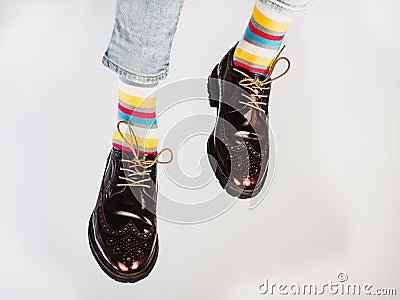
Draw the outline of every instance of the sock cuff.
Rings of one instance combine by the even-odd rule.
[[[119,80],[126,84],[133,86],[145,88],[152,88],[157,86],[159,84],[157,83],[149,83],[147,84],[134,82],[124,78],[124,77],[119,76]]]
[[[276,13],[283,16],[294,17],[300,16],[304,15],[308,4],[309,0],[303,0],[301,5],[293,5],[286,3],[281,0],[258,0],[258,2],[260,2],[272,10]]]

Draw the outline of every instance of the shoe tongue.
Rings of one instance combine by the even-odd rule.
[[[123,151],[117,150],[121,152],[121,157],[124,159],[132,160],[136,159],[143,160],[153,160],[155,159],[157,154],[149,153],[137,152],[134,154],[133,152],[129,151]]]
[[[244,73],[249,77],[251,78],[255,78],[257,76],[260,80],[261,81],[267,79],[268,75],[266,75],[258,73],[254,73],[244,68],[233,65],[233,68],[237,69]]]

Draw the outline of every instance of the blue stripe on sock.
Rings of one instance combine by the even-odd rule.
[[[276,47],[280,47],[281,46],[283,41],[277,41],[266,39],[257,35],[251,31],[249,27],[247,27],[246,31],[246,35],[251,39],[263,44]]]
[[[150,125],[157,124],[157,122],[156,118],[141,118],[136,116],[132,116],[123,112],[119,110],[118,111],[118,116],[124,120],[130,122],[134,122],[142,124]]]

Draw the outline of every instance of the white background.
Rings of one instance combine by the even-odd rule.
[[[286,55],[292,60],[293,66],[289,75],[274,85],[271,106],[271,116],[277,147],[276,176],[268,196],[256,211],[249,211],[243,201],[217,220],[200,225],[186,226],[160,221],[159,227],[161,246],[157,265],[148,278],[134,285],[118,284],[104,275],[90,253],[86,235],[88,219],[95,203],[106,157],[109,151],[116,113],[117,77],[101,66],[100,60],[110,37],[114,20],[114,1],[49,1],[2,1],[0,5],[0,72],[1,194],[0,299],[259,299],[272,297],[258,295],[257,285],[266,278],[278,283],[334,281],[338,272],[346,271],[351,282],[368,282],[378,287],[399,288],[400,266],[399,169],[400,165],[399,104],[400,41],[398,32],[400,3],[394,0],[312,1],[306,16],[296,20],[286,36]],[[213,0],[188,0],[183,9],[172,53],[170,76],[163,84],[186,78],[207,76],[216,62],[242,35],[251,13],[253,2],[246,0],[217,1]],[[198,150],[182,155],[179,163],[190,173],[199,156],[205,154],[204,140],[198,138],[191,147]],[[166,133],[173,122],[166,120],[160,122],[162,136]],[[168,185],[168,180],[160,175],[160,188]],[[178,109],[176,119],[185,118],[185,111]],[[194,192],[191,197],[201,200],[203,194]],[[203,113],[215,113],[204,104]],[[211,129],[213,124],[205,124],[205,129]]]

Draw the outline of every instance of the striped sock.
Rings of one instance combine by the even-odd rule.
[[[156,102],[156,97],[153,96],[156,86],[140,85],[134,85],[120,78],[119,85],[118,121],[126,121],[132,128],[136,137],[137,145],[139,152],[149,154],[154,154],[157,152],[158,136],[158,131],[155,108]],[[113,148],[126,151],[131,151],[129,147],[126,143],[117,129],[115,129],[113,137]],[[125,123],[125,126],[120,126],[121,131],[127,141],[132,141],[128,130]],[[145,98],[151,96],[150,98]]]
[[[292,21],[293,21],[293,17],[282,15],[276,12],[258,0],[255,5],[251,19],[242,39],[240,41],[235,50],[233,59],[234,65],[245,69],[251,72],[265,76],[269,75],[270,68],[282,44],[284,36]]]

